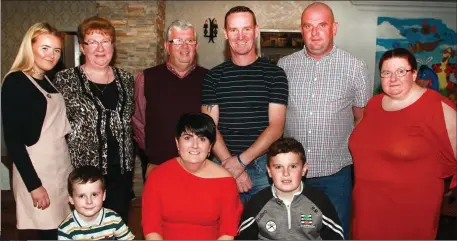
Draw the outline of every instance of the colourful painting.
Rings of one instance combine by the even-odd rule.
[[[456,48],[457,38],[455,26],[450,27],[440,19],[427,18],[415,19],[405,19],[386,17],[378,17],[377,35],[376,64],[374,94],[379,94],[382,90],[380,83],[379,70],[378,68],[379,60],[385,51],[399,47],[405,48],[411,51],[416,57],[418,64],[418,78],[417,83],[422,86],[439,91],[446,97],[457,88],[457,63]]]

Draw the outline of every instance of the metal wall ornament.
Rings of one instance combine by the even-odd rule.
[[[208,37],[209,38],[208,43],[210,42],[215,43],[213,39],[217,37],[218,30],[218,26],[217,21],[214,17],[213,19],[209,18],[207,19],[206,19],[203,27],[204,29],[204,37]]]

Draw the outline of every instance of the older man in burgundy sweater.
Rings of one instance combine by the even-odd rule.
[[[201,102],[201,92],[203,79],[208,70],[197,65],[195,58],[198,45],[196,39],[196,33],[192,24],[187,21],[181,20],[176,20],[168,27],[167,34],[167,41],[163,44],[168,54],[166,63],[158,65],[154,67],[146,69],[138,74],[135,83],[135,111],[132,118],[132,122],[134,133],[134,138],[137,142],[142,160],[143,177],[145,179],[152,168],[172,158],[177,156],[177,150],[174,138],[175,136],[175,124],[178,119],[183,113],[194,112],[200,112]]]

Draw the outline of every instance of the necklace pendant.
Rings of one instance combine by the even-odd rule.
[[[45,96],[47,96],[47,98],[51,99],[52,97],[49,93]]]

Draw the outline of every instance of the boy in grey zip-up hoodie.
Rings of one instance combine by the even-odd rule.
[[[292,138],[281,138],[272,144],[267,152],[268,158],[267,169],[269,177],[273,179],[273,185],[257,193],[249,200],[244,209],[236,239],[247,240],[265,239],[272,240],[318,240],[323,239],[336,240],[340,240],[344,239],[341,224],[334,207],[331,203],[327,196],[320,191],[310,186],[305,186],[301,180],[306,173],[307,167],[304,149],[300,143]]]

